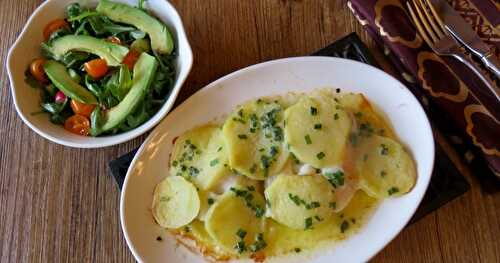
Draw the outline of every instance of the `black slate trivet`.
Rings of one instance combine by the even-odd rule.
[[[470,187],[470,185],[452,162],[440,146],[436,144],[436,152],[434,169],[430,184],[422,202],[410,222],[411,223],[415,222],[427,214],[435,210],[443,205],[468,191]],[[345,58],[355,60],[378,67],[378,65],[367,48],[355,33],[351,34],[312,54],[314,56],[328,56]],[[128,168],[137,150],[136,149],[110,162],[109,165],[110,170],[116,181],[119,188],[121,189]]]

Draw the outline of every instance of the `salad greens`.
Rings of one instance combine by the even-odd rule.
[[[50,119],[53,123],[64,125],[65,129],[78,134],[95,136],[114,134],[131,130],[139,126],[148,120],[158,111],[168,98],[175,81],[176,69],[174,63],[176,56],[175,48],[170,54],[151,49],[151,31],[143,31],[131,24],[127,24],[114,21],[95,9],[85,8],[76,2],[66,6],[66,19],[56,19],[47,25],[43,34],[50,33],[41,46],[42,58],[34,60],[25,73],[25,82],[41,92],[41,109],[50,115]],[[143,53],[148,54],[154,58],[158,66],[150,81],[146,81],[145,93],[132,111],[122,118],[116,128],[103,132],[102,127],[107,120],[105,114],[125,99],[131,89],[134,82],[134,64]],[[125,46],[129,51],[119,66],[113,66],[107,65],[105,60],[92,53],[92,47],[72,49],[64,54],[56,56],[51,46],[66,35],[83,36],[88,36],[108,41],[116,45]],[[45,72],[44,64],[46,60],[56,60],[65,66],[73,86],[78,85],[90,91],[97,101],[98,105],[83,104],[79,98],[68,94],[64,94],[58,86],[67,84],[53,80],[59,76],[48,76]],[[83,122],[75,123],[72,117],[76,115],[80,115],[85,117]],[[144,0],[139,0],[137,8],[143,12],[147,12],[144,8]],[[101,0],[109,5],[114,3],[107,0]]]

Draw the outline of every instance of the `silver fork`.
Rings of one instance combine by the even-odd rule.
[[[500,90],[494,86],[494,84],[483,75],[478,67],[460,50],[460,46],[452,36],[448,34],[441,19],[440,19],[431,3],[426,0],[413,0],[406,2],[411,17],[420,35],[432,50],[440,56],[451,56],[463,63],[471,69],[484,83],[494,95],[499,102],[500,100]],[[473,93],[472,94],[475,98],[479,100]]]

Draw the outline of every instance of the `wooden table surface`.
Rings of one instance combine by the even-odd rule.
[[[16,114],[10,93],[8,77],[4,68],[7,52],[32,12],[43,1],[35,0],[0,0],[0,49],[1,55],[0,90],[0,262],[134,262],[120,229],[119,214],[119,191],[107,169],[108,161],[140,145],[145,136],[114,147],[90,150],[66,148],[47,141],[28,128]],[[328,44],[350,32],[356,31],[375,54],[381,64],[386,65],[383,58],[347,8],[345,1],[331,0],[221,0],[217,1],[197,0],[174,0],[174,4],[184,21],[194,54],[194,65],[191,73],[179,96],[177,103],[181,102],[197,90],[216,79],[235,70],[267,60],[308,54]],[[395,262],[500,262],[500,194],[488,195],[483,193],[475,179],[467,175],[472,185],[471,191],[403,230],[401,234],[376,256],[372,261]]]

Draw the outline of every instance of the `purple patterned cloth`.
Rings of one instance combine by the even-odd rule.
[[[406,0],[349,0],[347,4],[358,20],[378,44],[384,49],[384,53],[389,58],[400,73],[400,77],[423,104],[434,124],[445,129],[452,142],[456,143],[473,145],[473,151],[464,152],[465,158],[469,163],[478,158],[485,161],[491,173],[500,178],[500,105],[478,78],[465,66],[452,58],[440,57],[433,53],[417,33],[406,9]],[[500,3],[493,0],[448,0],[449,4],[458,11],[477,33],[484,42],[495,48],[497,57],[500,47],[500,35],[498,31],[500,24]],[[485,70],[483,71],[494,81],[498,81]],[[432,110],[428,108],[432,104]]]

